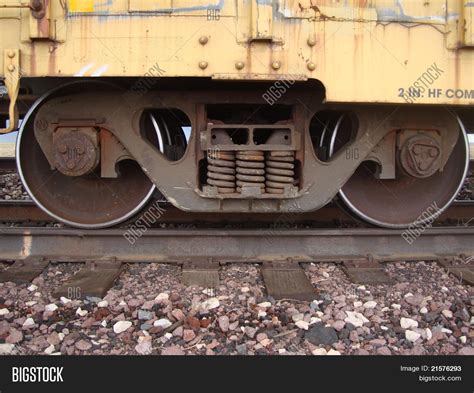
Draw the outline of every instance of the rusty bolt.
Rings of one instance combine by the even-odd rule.
[[[11,65],[8,65],[8,71],[10,72],[14,72],[16,68],[13,64],[9,64]]]
[[[15,56],[15,51],[11,50],[9,50],[7,54],[9,58],[14,58]]]
[[[239,70],[241,70],[245,67],[245,63],[241,61],[239,61],[235,63],[235,68]]]
[[[199,63],[199,67],[204,70],[205,69],[208,67],[208,62],[206,61],[200,61]]]
[[[409,175],[416,178],[425,178],[431,176],[440,169],[441,161],[441,146],[439,142],[427,133],[423,133],[423,134],[412,137],[405,142],[400,151],[400,164],[404,171]]]
[[[72,129],[68,131],[62,130],[60,133],[53,136],[54,157],[56,162],[56,168],[62,173],[67,176],[75,177],[84,175],[89,173],[95,169],[99,163],[100,159],[100,153],[93,139],[84,133]]]
[[[315,63],[311,62],[310,61],[307,65],[307,67],[310,71],[314,71],[316,68],[316,67]]]
[[[280,69],[281,65],[282,64],[278,61],[273,61],[271,65],[274,70],[276,70]]]
[[[46,13],[45,0],[30,0],[30,4],[31,14],[35,19],[41,19],[45,17]]]
[[[201,36],[199,39],[199,43],[202,45],[204,45],[208,43],[208,37],[206,36]]]
[[[43,1],[41,0],[31,0],[30,3],[30,8],[35,11],[37,12],[42,10],[43,6]]]
[[[314,37],[309,37],[311,38],[308,38],[307,42],[308,46],[312,47],[316,45],[316,41]]]

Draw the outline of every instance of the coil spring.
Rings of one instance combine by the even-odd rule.
[[[295,166],[295,151],[274,151],[266,153],[266,192],[272,194],[283,194],[286,188],[295,184],[295,174],[294,170]]]
[[[249,186],[254,187],[259,186],[264,193],[265,188],[265,162],[264,153],[261,151],[238,151],[236,165],[237,191],[241,192],[243,186]]]
[[[235,176],[236,170],[235,153],[230,151],[226,152],[218,151],[220,152],[213,152],[212,155],[208,156],[207,181],[209,185],[217,187],[219,193],[227,194],[235,192]]]

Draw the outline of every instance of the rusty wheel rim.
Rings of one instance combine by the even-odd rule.
[[[433,222],[453,201],[461,189],[468,172],[469,162],[469,144],[464,127],[460,121],[459,138],[445,167],[443,172],[439,172],[427,178],[417,178],[401,175],[396,180],[380,180],[375,178],[369,162],[362,163],[353,175],[342,188],[339,193],[341,200],[351,212],[364,221],[379,226],[389,228],[406,228],[412,225],[421,225]]]
[[[50,92],[39,99],[26,115],[21,125],[17,139],[16,155],[18,171],[23,184],[29,195],[42,210],[59,221],[74,227],[89,229],[96,229],[109,227],[122,223],[139,212],[151,198],[155,190],[155,186],[144,173],[135,161],[128,160],[120,163],[120,176],[115,179],[104,179],[96,172],[76,178],[63,175],[57,170],[51,171],[48,162],[35,138],[33,127],[35,113],[39,107],[54,92]]]

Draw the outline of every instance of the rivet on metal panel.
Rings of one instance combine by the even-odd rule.
[[[245,63],[241,61],[239,61],[235,63],[235,68],[239,70],[241,70],[245,67]]]
[[[311,62],[310,61],[307,65],[307,67],[310,71],[314,71],[316,68],[316,67],[315,63]]]
[[[316,45],[316,39],[313,37],[309,37],[307,41],[308,46],[310,46],[311,47]]]
[[[9,50],[7,53],[8,57],[10,58],[14,58],[15,56],[15,52],[13,50]]]
[[[271,65],[274,70],[277,70],[281,68],[281,63],[278,61],[273,61]]]
[[[207,36],[202,36],[199,38],[199,42],[202,46],[203,45],[207,44],[209,40]]]
[[[208,66],[208,62],[206,61],[200,61],[199,63],[199,67],[202,69],[206,69]]]

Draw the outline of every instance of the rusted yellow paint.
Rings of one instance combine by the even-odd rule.
[[[272,40],[273,36],[273,7],[272,2],[264,2],[253,1],[251,4],[251,40]]]
[[[205,77],[217,79],[254,80],[277,80],[281,78],[300,80],[319,80],[325,86],[327,102],[361,102],[474,105],[474,40],[472,24],[473,0],[432,0],[424,2],[404,0],[350,0],[336,2],[332,0],[276,0],[272,1],[260,0],[167,0],[158,2],[141,0],[51,0],[49,39],[31,40],[29,10],[0,10],[0,30],[8,32],[0,42],[0,50],[13,47],[21,50],[23,76],[35,77],[50,76],[138,76],[143,76],[156,65],[163,70],[162,77]],[[425,85],[425,91],[412,97],[406,95],[433,66],[438,70],[436,78]],[[205,44],[198,42],[201,36],[209,38]],[[236,68],[236,63],[244,63],[244,68]],[[271,67],[279,62],[280,68]]]
[[[463,16],[465,24],[464,43],[469,46],[474,46],[474,2],[471,0],[464,0]]]

